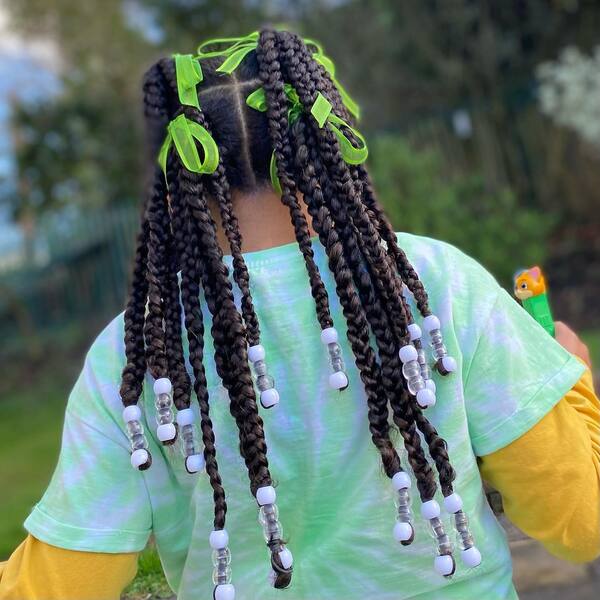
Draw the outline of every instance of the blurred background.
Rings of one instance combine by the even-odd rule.
[[[555,316],[577,328],[600,366],[600,141],[600,2],[577,0],[434,1],[284,0],[0,0],[0,364],[0,473],[10,484],[0,498],[0,561],[23,539],[22,521],[47,485],[57,456],[65,401],[91,339],[123,306],[144,178],[144,159],[140,85],[143,72],[155,60],[174,51],[192,52],[203,38],[246,33],[266,23],[285,23],[300,33],[320,40],[338,67],[338,77],[364,108],[361,129],[369,138],[370,166],[380,197],[397,228],[448,240],[480,260],[509,289],[516,268],[541,263],[547,274]],[[517,586],[525,599],[584,599],[593,596],[594,566],[573,566],[553,560],[533,543],[522,539],[514,544]],[[157,557],[150,548],[143,556],[139,577],[127,593],[129,598],[168,598]]]

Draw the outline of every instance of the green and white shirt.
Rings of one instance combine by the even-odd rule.
[[[228,409],[228,397],[215,372],[210,335],[206,340],[206,366],[219,465],[227,496],[233,578],[238,600],[272,599],[307,600],[345,599],[496,600],[516,597],[506,536],[486,503],[476,459],[510,444],[537,423],[578,380],[584,368],[531,319],[479,264],[445,243],[403,233],[398,238],[429,293],[431,309],[441,320],[445,343],[458,363],[457,373],[447,378],[436,377],[438,402],[426,414],[446,441],[457,475],[455,489],[462,497],[483,562],[477,569],[468,570],[457,559],[457,573],[448,581],[432,571],[435,546],[425,521],[419,517],[419,497],[412,499],[416,533],[414,544],[405,548],[394,541],[395,506],[391,482],[382,472],[378,453],[370,441],[365,396],[345,335],[345,324],[324,250],[315,242],[315,257],[331,299],[332,314],[340,336],[351,386],[344,392],[335,392],[326,385],[330,369],[322,344],[303,259],[295,243],[245,255],[270,372],[282,397],[279,406],[263,413],[271,472],[276,482],[281,523],[294,556],[294,574],[291,587],[284,592],[270,588],[267,578],[270,566],[246,472],[238,450],[238,432]],[[212,561],[208,540],[213,518],[212,493],[205,474],[188,475],[178,445],[163,448],[156,440],[152,385],[149,377],[140,401],[153,460],[152,468],[142,473],[130,467],[128,440],[121,417],[120,376],[124,364],[123,319],[121,314],[100,334],[86,357],[84,368],[68,400],[60,459],[49,487],[24,524],[30,534],[49,544],[72,550],[114,553],[141,551],[153,534],[167,578],[180,600],[212,598]],[[449,518],[445,517],[447,531],[454,531]]]

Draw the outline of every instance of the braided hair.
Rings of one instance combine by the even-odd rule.
[[[411,294],[430,336],[437,370],[445,376],[456,368],[443,343],[438,319],[431,313],[426,292],[378,202],[365,166],[345,158],[339,135],[355,147],[361,143],[337,84],[312,46],[290,32],[265,29],[252,38],[256,44],[229,74],[220,72],[219,52],[200,58],[201,78],[196,88],[198,103],[181,101],[176,59],[162,59],[147,72],[144,83],[144,106],[153,157],[173,123],[180,120],[214,140],[219,155],[212,170],[192,169],[180,154],[177,144],[167,144],[162,168],[156,165],[143,209],[134,263],[132,286],[125,313],[125,362],[121,387],[124,415],[132,446],[132,464],[143,471],[152,462],[137,406],[147,370],[153,376],[159,426],[156,434],[163,444],[173,444],[181,436],[189,473],[205,469],[213,491],[214,517],[210,543],[215,553],[215,600],[233,597],[226,523],[227,503],[219,471],[204,362],[205,329],[201,295],[211,316],[216,370],[228,394],[230,411],[239,431],[239,449],[248,473],[249,487],[258,504],[270,558],[273,586],[285,589],[292,580],[292,557],[282,537],[259,404],[268,409],[279,401],[272,379],[267,372],[259,322],[252,297],[250,277],[243,255],[243,241],[232,200],[232,190],[254,191],[274,184],[289,212],[295,236],[306,266],[322,341],[329,351],[332,367],[331,386],[341,390],[348,386],[327,293],[315,261],[309,224],[302,207],[303,202],[326,254],[347,326],[347,336],[366,395],[369,429],[384,470],[397,492],[398,519],[393,535],[405,546],[414,540],[409,492],[412,471],[423,506],[422,514],[431,524],[437,543],[436,570],[448,577],[456,570],[451,547],[434,496],[439,485],[447,508],[454,516],[466,563],[479,561],[458,494],[453,491],[454,472],[446,445],[423,411],[435,401],[435,387],[423,346],[420,327],[415,323],[406,295]],[[222,226],[232,258],[233,280],[241,295],[240,309],[235,305],[233,288],[217,236],[218,222]],[[337,120],[336,130],[314,116],[311,108],[324,100]],[[262,87],[265,110],[255,110],[245,99]],[[398,429],[408,461],[403,467],[391,429]],[[200,444],[196,435],[191,396],[198,402]],[[300,110],[291,119],[289,88],[292,87]],[[185,364],[182,336],[187,335],[191,378]],[[205,157],[209,155],[203,145],[194,143]]]

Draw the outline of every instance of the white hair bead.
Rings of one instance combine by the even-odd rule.
[[[149,458],[149,452],[145,449],[138,449],[133,451],[130,458],[131,464],[134,468],[138,468],[148,462]]]
[[[213,549],[218,550],[227,547],[229,540],[228,532],[225,528],[220,530],[214,530],[210,533],[209,540],[210,545]]]
[[[261,405],[265,408],[270,408],[274,406],[279,402],[280,398],[279,394],[275,388],[269,388],[260,392],[260,399]]]
[[[414,533],[413,529],[410,523],[397,521],[395,524],[393,530],[393,535],[396,541],[400,542],[404,542],[409,540],[413,537]]]
[[[235,600],[235,588],[233,584],[218,584],[214,589],[213,595],[215,600]]]
[[[162,442],[173,440],[177,436],[177,431],[173,423],[165,423],[167,424],[162,424],[158,426],[156,431],[158,440]]]
[[[346,375],[343,371],[337,371],[329,375],[329,386],[334,389],[340,390],[346,388],[348,385],[348,379]]]
[[[265,356],[265,348],[260,344],[259,344],[248,347],[248,359],[253,363],[260,360],[264,360]]]
[[[410,477],[405,471],[398,471],[392,478],[392,483],[395,490],[406,489],[410,489],[412,484]]]
[[[185,461],[186,469],[189,473],[195,473],[199,472],[203,470],[205,466],[205,460],[202,454],[195,454],[186,457]]]
[[[444,576],[448,576],[453,574],[455,569],[455,564],[452,555],[441,555],[435,557],[434,562],[434,568],[437,573]]]
[[[426,408],[432,406],[436,404],[436,398],[435,393],[430,389],[426,388],[418,391],[416,396],[417,402],[421,408]]]
[[[257,489],[256,493],[256,497],[257,503],[261,506],[265,505],[274,504],[276,500],[276,492],[274,486],[264,486]]]
[[[447,372],[450,373],[455,372],[457,368],[457,364],[455,359],[451,356],[447,355],[441,358],[441,360],[443,369]]]
[[[331,343],[337,343],[339,338],[337,330],[333,327],[327,327],[321,331],[321,340],[324,345],[327,345]]]
[[[425,379],[424,382],[425,380],[426,389],[430,390],[431,391],[435,394],[437,390],[435,381],[432,379]]]
[[[193,424],[195,420],[195,416],[193,410],[190,408],[186,408],[177,412],[176,418],[177,424],[181,427]]]
[[[424,318],[423,323],[423,327],[427,333],[429,333],[434,330],[439,329],[441,325],[439,320],[437,316],[431,314]]]
[[[417,323],[412,323],[408,325],[408,330],[410,337],[410,341],[414,341],[422,338],[422,333],[421,329]]]
[[[125,407],[122,413],[123,419],[126,423],[130,421],[140,421],[142,413],[140,408],[136,405],[130,405]]]
[[[285,570],[290,569],[293,563],[293,556],[290,550],[285,547],[278,555],[282,565]]]
[[[474,546],[465,550],[461,551],[461,559],[465,565],[470,568],[476,567],[480,565],[482,561],[482,557],[480,551]]]
[[[445,499],[443,501],[445,509],[448,513],[453,514],[457,512],[462,509],[463,505],[462,499],[458,493],[453,493],[443,498]]]
[[[418,358],[418,354],[416,349],[412,344],[408,344],[399,349],[399,358],[403,364],[407,363],[411,361],[416,361]]]
[[[441,513],[440,506],[436,500],[432,499],[423,503],[421,507],[421,514],[424,519],[430,520],[434,518],[439,517]]]
[[[154,383],[153,390],[156,395],[166,394],[170,394],[172,390],[172,384],[169,378],[158,378]]]

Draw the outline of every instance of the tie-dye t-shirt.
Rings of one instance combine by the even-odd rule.
[[[391,483],[382,472],[377,452],[370,440],[364,392],[345,337],[341,336],[351,386],[342,393],[328,389],[329,361],[322,345],[304,264],[296,244],[246,254],[270,374],[274,375],[282,399],[276,408],[263,412],[271,471],[278,488],[278,504],[285,537],[294,555],[293,585],[284,592],[268,587],[269,561],[245,469],[238,452],[238,433],[228,410],[228,398],[215,373],[210,335],[207,339],[206,361],[219,463],[227,495],[233,578],[239,600],[402,599],[406,598],[455,600],[517,598],[511,579],[511,563],[505,535],[485,500],[476,458],[508,445],[538,422],[579,378],[584,368],[537,325],[479,264],[445,243],[401,233],[398,238],[428,289],[432,311],[440,317],[446,345],[458,361],[458,372],[447,378],[437,377],[438,403],[426,413],[445,439],[457,474],[455,489],[461,494],[483,561],[480,567],[469,570],[458,560],[456,575],[449,581],[433,572],[434,542],[419,512],[420,500],[413,498],[416,534],[414,544],[405,548],[394,541],[395,506]],[[148,378],[141,402],[154,465],[142,473],[131,468],[119,394],[120,375],[124,362],[122,314],[101,333],[87,356],[84,367],[68,401],[60,460],[48,489],[25,523],[28,532],[49,544],[75,550],[113,553],[140,551],[153,534],[168,581],[180,600],[212,598],[212,565],[208,537],[212,527],[212,493],[205,474],[187,475],[178,447],[162,447],[156,441],[152,386]],[[340,333],[346,328],[322,247],[315,242],[316,260],[330,294],[333,318]],[[453,531],[447,516],[446,530]]]

